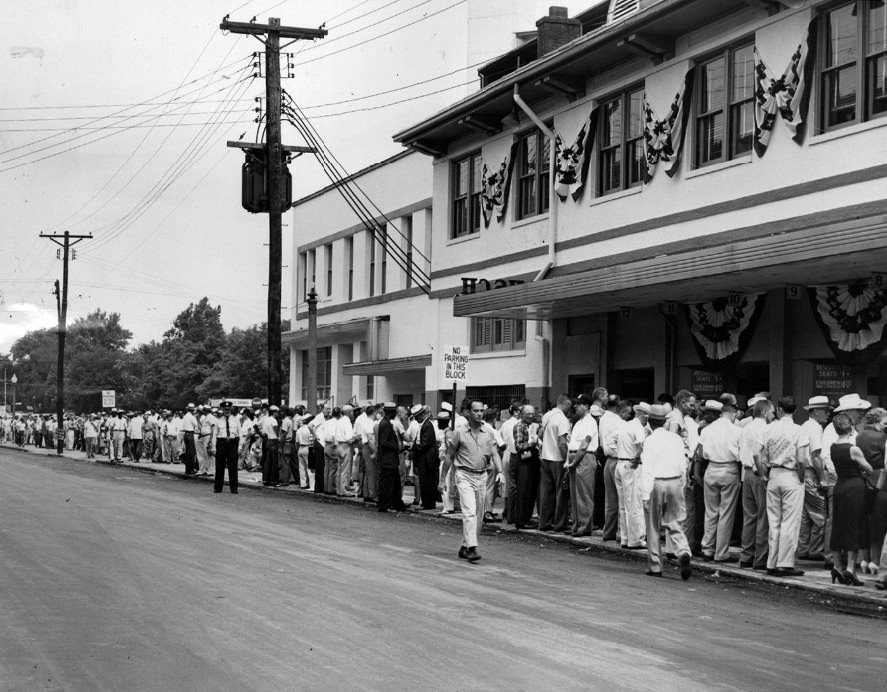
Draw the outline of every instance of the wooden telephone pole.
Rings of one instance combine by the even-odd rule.
[[[57,367],[57,391],[56,398],[57,430],[64,430],[64,357],[66,334],[67,299],[68,291],[68,270],[70,255],[70,248],[82,240],[91,239],[93,235],[71,235],[67,230],[63,235],[53,234],[40,234],[40,238],[47,238],[62,248],[63,274],[61,289],[57,280],[55,284],[55,293],[57,298],[58,316],[58,344]],[[57,439],[57,449],[61,454],[63,442]]]
[[[284,151],[315,152],[313,148],[283,146],[281,138],[280,39],[307,40],[326,37],[326,29],[314,29],[280,26],[280,18],[269,18],[267,25],[253,23],[231,22],[226,17],[219,26],[223,31],[254,36],[265,45],[267,114],[266,143],[246,144],[239,142],[228,142],[228,147],[247,148],[261,148],[265,150],[268,173],[269,253],[268,310],[267,320],[268,340],[267,362],[268,366],[268,403],[280,405],[282,371],[280,358],[281,342],[282,243],[282,215],[284,204]]]

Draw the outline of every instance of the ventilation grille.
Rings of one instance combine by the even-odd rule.
[[[608,25],[620,21],[631,14],[637,12],[639,5],[639,0],[610,0],[610,4],[607,19]]]

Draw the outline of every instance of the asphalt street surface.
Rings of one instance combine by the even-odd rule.
[[[434,518],[377,513],[370,506],[344,505],[310,497],[243,488],[239,494],[213,494],[211,484],[79,461],[26,454],[0,450],[0,690],[567,690],[883,690],[887,685],[887,622],[818,608],[794,593],[693,579],[683,583],[671,569],[663,580],[645,577],[643,563],[599,556],[535,537],[485,533],[480,548],[483,559],[474,566],[457,558],[459,526]]]

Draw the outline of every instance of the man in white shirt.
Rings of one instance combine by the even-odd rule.
[[[296,430],[295,435],[301,489],[307,490],[310,489],[310,479],[309,460],[314,443],[314,436],[308,422],[314,417],[310,414],[304,414],[301,419],[300,424]]]
[[[539,495],[539,530],[544,531],[562,532],[567,528],[569,501],[569,492],[562,481],[568,450],[568,439],[571,427],[566,414],[572,409],[572,400],[565,394],[559,394],[556,405],[543,416],[542,425],[541,472]]]
[[[315,439],[314,444],[312,448],[315,468],[315,474],[314,493],[324,494],[328,491],[325,486],[326,479],[325,440],[325,434],[324,430],[326,421],[330,418],[332,409],[329,405],[325,405],[317,415],[312,418],[308,424],[310,430]]]
[[[628,403],[617,399],[609,400],[607,408],[602,415],[599,421],[599,438],[603,454],[606,458],[603,475],[605,494],[605,511],[602,537],[604,541],[617,540],[619,536],[619,511],[618,494],[615,481],[615,470],[618,463],[618,454],[615,448],[615,434],[618,429],[625,425],[631,409]]]
[[[139,463],[141,459],[143,446],[143,438],[144,418],[137,410],[134,415],[128,422],[128,429],[127,434],[130,441],[130,452],[134,462]]]
[[[342,415],[340,407],[333,407],[331,414],[321,425],[324,448],[324,493],[328,495],[336,495],[339,471],[338,466],[338,456],[336,442],[336,429],[338,422]]]
[[[123,411],[116,409],[112,409],[113,417],[110,422],[110,428],[112,435],[112,444],[110,454],[111,463],[123,463],[124,446],[128,425],[128,421],[123,415]]]
[[[293,450],[295,426],[292,409],[285,408],[281,411],[282,419],[280,423],[279,442],[279,476],[281,484],[285,485],[298,484],[299,472],[297,459]]]
[[[230,493],[238,494],[238,455],[240,432],[240,422],[233,412],[230,401],[223,401],[220,405],[221,412],[214,428],[214,439],[212,445],[215,451],[215,466],[214,493],[221,493],[224,486],[224,477],[227,468]]]
[[[334,433],[338,466],[338,472],[336,482],[336,494],[341,497],[353,497],[357,494],[350,491],[349,487],[351,483],[351,470],[354,436],[354,432],[352,423],[353,407],[346,403],[341,409],[341,414],[337,420]]]
[[[581,393],[574,401],[577,419],[573,425],[568,443],[568,458],[565,468],[569,473],[569,486],[572,517],[571,534],[575,537],[590,536],[593,528],[595,477],[597,464],[596,451],[598,447],[598,425],[589,410],[593,399]]]
[[[708,462],[703,479],[705,506],[705,530],[702,543],[703,560],[724,563],[738,562],[738,557],[729,555],[729,547],[740,490],[740,472],[739,439],[742,429],[734,423],[737,412],[734,395],[725,394],[718,400],[707,400],[705,409],[719,413],[719,417],[700,432],[699,455]]]
[[[513,523],[513,514],[514,494],[516,486],[516,468],[512,469],[511,458],[515,454],[513,430],[519,419],[521,406],[519,402],[513,400],[509,408],[509,418],[502,425],[499,431],[505,447],[501,457],[503,468],[503,474],[505,478],[505,486],[503,494],[504,502],[503,518],[509,523]]]
[[[828,422],[828,418],[832,408],[827,396],[812,396],[804,408],[808,413],[808,419],[802,425],[808,439],[810,462],[805,473],[805,495],[798,546],[798,560],[824,560],[824,540],[826,517],[826,504],[827,490],[825,486],[826,478],[821,454],[822,448],[823,428]]]
[[[195,415],[196,406],[192,403],[187,404],[187,411],[181,420],[181,432],[183,436],[184,450],[185,476],[197,476],[197,470],[195,467],[196,447],[196,438],[199,433],[199,423]]]
[[[741,429],[740,442],[740,462],[742,466],[742,498],[743,520],[740,561],[740,567],[766,570],[769,538],[769,525],[767,517],[766,484],[758,469],[759,458],[766,440],[768,426],[774,418],[776,412],[772,403],[764,399],[754,398],[749,401],[752,412],[749,423]]]
[[[268,414],[263,417],[260,422],[261,433],[265,444],[265,453],[263,457],[262,482],[264,486],[280,486],[279,463],[279,407],[275,405],[270,405]]]
[[[662,577],[660,531],[663,526],[679,560],[681,579],[686,580],[691,576],[690,547],[681,527],[681,519],[684,515],[683,498],[683,487],[686,477],[686,461],[683,441],[677,433],[668,431],[663,427],[668,413],[665,406],[657,404],[649,408],[649,424],[654,432],[645,440],[641,457],[641,470],[638,482],[639,494],[645,510],[648,560],[647,576]]]
[[[646,529],[642,503],[635,486],[642,448],[648,434],[647,421],[651,406],[644,401],[633,407],[635,417],[612,433],[612,438],[607,441],[608,448],[615,450],[617,463],[613,475],[617,492],[618,506],[618,530],[623,548],[637,549],[646,547],[645,539]]]

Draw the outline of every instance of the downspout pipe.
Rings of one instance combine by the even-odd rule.
[[[534,282],[543,279],[557,263],[556,254],[558,207],[558,202],[554,193],[556,166],[556,156],[555,133],[545,125],[520,96],[519,87],[515,83],[513,99],[516,104],[530,119],[548,139],[550,148],[549,163],[549,222],[548,245],[548,264],[534,277]]]

